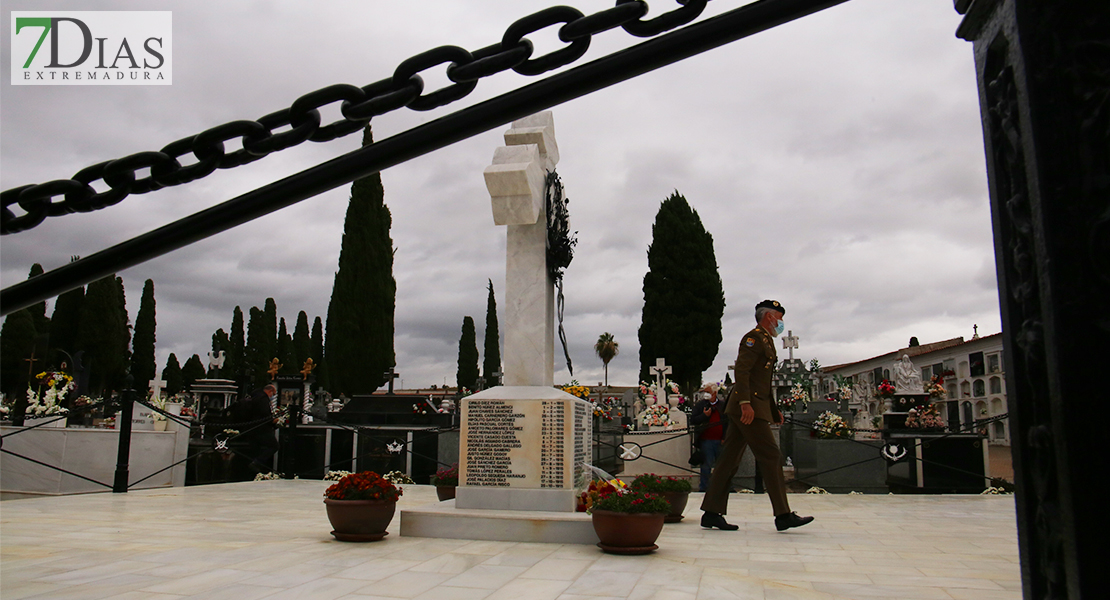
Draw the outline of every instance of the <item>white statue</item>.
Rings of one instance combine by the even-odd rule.
[[[894,374],[896,393],[903,394],[919,394],[923,393],[923,387],[920,373],[914,365],[908,356],[904,354],[900,361],[896,362],[894,368]]]

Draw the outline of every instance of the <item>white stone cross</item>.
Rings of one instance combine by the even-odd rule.
[[[495,225],[507,225],[505,326],[504,378],[502,382],[504,386],[552,386],[554,370],[554,289],[546,265],[547,223],[545,204],[545,173],[554,170],[559,158],[555,137],[552,112],[545,111],[516,121],[504,135],[506,146],[496,148],[492,163],[483,173],[490,196]]]
[[[672,367],[665,365],[665,362],[663,358],[657,358],[656,366],[649,367],[649,370],[655,373],[658,389],[663,389],[665,378],[664,376],[672,373]]]
[[[160,398],[160,394],[161,390],[167,387],[167,383],[165,380],[159,379],[156,377],[149,381],[149,388],[152,393],[151,400],[157,400]]]
[[[798,344],[799,338],[792,335],[792,331],[787,331],[788,335],[782,339],[784,349],[789,349],[789,359],[793,360],[793,350],[799,348]]]

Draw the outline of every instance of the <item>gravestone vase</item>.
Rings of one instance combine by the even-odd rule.
[[[396,501],[366,500],[342,500],[324,499],[327,515],[333,529],[332,534],[338,541],[359,542],[381,541],[388,534],[386,530],[395,513]]]
[[[664,526],[665,513],[638,513],[634,514],[601,510],[594,510],[591,515],[593,527],[600,541],[597,545],[606,553],[630,555],[648,554],[658,548],[655,543]]]

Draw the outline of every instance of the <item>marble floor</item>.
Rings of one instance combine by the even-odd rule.
[[[766,497],[735,493],[730,500],[729,520],[740,525],[740,531],[703,530],[698,524],[700,494],[692,494],[684,522],[666,525],[656,552],[647,556],[611,556],[590,545],[540,544],[401,537],[396,516],[389,536],[377,543],[355,544],[333,541],[321,498],[326,482],[293,480],[244,483],[0,501],[0,598],[154,600],[193,598],[241,600],[294,598],[299,599],[571,600],[860,599],[1019,599],[1021,595],[1013,496],[791,495],[792,509],[817,517],[811,525],[779,534],[774,529]],[[434,487],[406,485],[400,508],[436,502]]]

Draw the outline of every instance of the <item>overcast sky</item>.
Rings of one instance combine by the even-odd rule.
[[[608,369],[611,385],[635,384],[647,246],[658,204],[675,190],[684,195],[712,235],[726,298],[722,345],[706,380],[722,380],[742,335],[753,326],[753,305],[768,297],[786,306],[785,326],[801,339],[797,357],[829,365],[860,360],[905,346],[911,335],[923,342],[999,332],[1000,323],[982,138],[971,45],[953,36],[960,19],[949,0],[855,0],[552,109],[571,223],[580,243],[565,277],[565,326],[578,382],[600,383],[603,367],[591,349],[601,332],[613,332],[621,350]],[[305,1],[51,1],[50,10],[170,10],[173,18],[172,86],[10,86],[11,11],[42,9],[42,2],[5,0],[0,86],[0,189],[68,177],[86,166],[164,145],[230,120],[254,119],[286,106],[302,94],[336,82],[363,85],[391,76],[398,62],[437,45],[457,45],[472,50],[495,43],[512,21],[555,3],[535,0]],[[460,324],[468,314],[484,329],[487,278],[493,280],[499,306],[505,306],[505,228],[494,226],[482,174],[508,126],[501,127],[382,172],[395,249],[397,369],[405,387],[454,384]],[[212,332],[229,326],[236,304],[245,312],[273,296],[291,331],[299,311],[326,318],[350,187],[345,186],[122,273],[133,323],[145,279],[156,283],[158,369],[172,351],[182,360],[209,351]],[[358,133],[325,144],[307,143],[240,168],[220,171],[198,182],[135,197],[98,212],[51,218],[37,228],[0,239],[3,288],[22,281],[35,261],[48,270],[359,147]],[[536,80],[508,72],[482,81],[468,98],[428,113],[404,109],[373,119],[376,140]],[[583,62],[637,42],[620,29],[596,36]],[[537,55],[559,47],[553,27],[532,35]],[[587,15],[612,5],[609,0],[567,1]],[[424,72],[426,91],[448,82],[440,69]],[[744,3],[715,0],[702,19]],[[556,383],[572,379],[557,359]],[[658,0],[649,17],[675,6]],[[335,120],[338,110],[325,108],[324,121]]]

